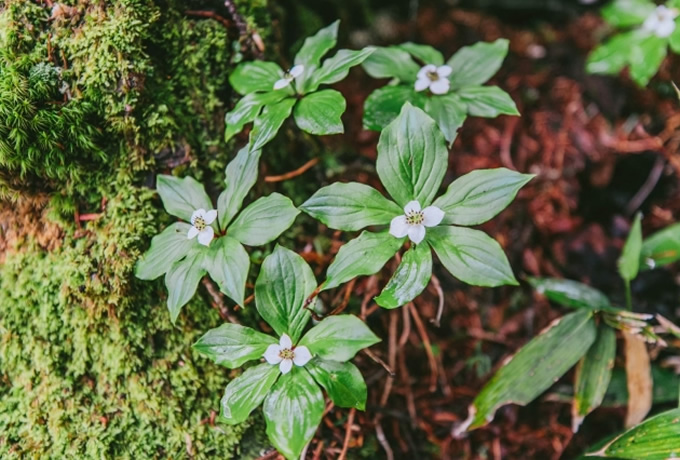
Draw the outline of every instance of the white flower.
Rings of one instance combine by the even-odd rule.
[[[415,91],[423,91],[429,88],[430,91],[434,94],[444,94],[448,92],[450,87],[450,82],[447,77],[451,74],[452,68],[446,64],[438,67],[432,64],[427,64],[419,70],[415,84]]]
[[[192,227],[189,229],[187,237],[191,239],[197,236],[198,242],[203,245],[208,246],[214,237],[214,229],[210,226],[215,220],[217,216],[217,212],[215,209],[207,211],[201,208],[194,211],[191,217],[191,221]]]
[[[274,90],[278,90],[289,86],[294,79],[303,73],[304,69],[304,65],[296,65],[288,71],[284,73],[283,77],[275,82],[273,88]]]
[[[665,38],[671,35],[675,29],[676,25],[675,20],[678,15],[678,11],[675,9],[671,9],[663,5],[660,5],[646,18],[642,26],[642,30],[652,33],[658,37]]]
[[[263,356],[268,363],[274,365],[279,364],[281,373],[286,374],[292,369],[293,363],[298,366],[303,366],[311,360],[312,356],[308,348],[304,346],[293,347],[291,339],[287,334],[283,334],[280,339],[280,343],[269,345]]]
[[[433,227],[438,225],[443,220],[444,212],[439,208],[435,206],[429,206],[422,210],[418,201],[410,201],[404,208],[405,215],[398,216],[391,220],[389,233],[397,238],[401,238],[408,235],[409,238],[413,243],[418,244],[424,239],[426,232],[425,227]]]

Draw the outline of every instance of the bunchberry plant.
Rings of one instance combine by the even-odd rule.
[[[474,171],[454,181],[443,195],[435,200],[448,166],[448,153],[443,135],[434,122],[426,113],[406,102],[399,115],[382,131],[378,145],[377,174],[392,200],[386,198],[372,187],[358,183],[335,183],[319,190],[299,208],[334,230],[355,231],[371,226],[390,228],[374,232],[366,231],[342,247],[328,270],[322,289],[333,288],[357,276],[375,274],[409,239],[410,245],[396,271],[375,302],[386,308],[396,308],[412,300],[424,290],[432,276],[432,248],[449,272],[463,282],[481,286],[495,286],[517,283],[505,255],[497,242],[483,232],[463,227],[486,222],[505,208],[514,198],[519,189],[533,177],[502,168]]]
[[[366,129],[380,131],[398,115],[403,105],[407,101],[423,110],[436,121],[449,145],[454,141],[458,130],[468,115],[492,118],[502,114],[519,115],[515,104],[508,94],[496,86],[483,86],[499,69],[508,51],[508,40],[499,39],[491,43],[481,42],[461,49],[444,64],[444,58],[440,52],[429,46],[410,43],[378,49],[364,61],[363,66],[367,73],[375,78],[391,78],[388,85],[373,92],[365,101],[363,125]]]
[[[135,273],[138,278],[148,280],[155,279],[164,274],[168,295],[167,303],[173,324],[179,314],[180,310],[193,296],[201,279],[208,273],[224,293],[238,304],[243,305],[246,279],[249,271],[250,259],[243,245],[258,246],[270,242],[291,226],[299,212],[288,198],[276,193],[260,198],[241,210],[244,199],[256,181],[260,151],[252,151],[242,148],[226,168],[225,189],[218,197],[216,210],[201,183],[190,177],[182,179],[167,175],[159,175],[157,179],[157,189],[167,212],[183,220],[172,224],[152,239],[150,248],[137,263]]]
[[[671,0],[659,6],[649,0],[615,0],[602,9],[602,16],[608,24],[617,29],[626,30],[613,36],[603,44],[596,47],[588,57],[587,69],[590,73],[603,74],[618,74],[625,66],[629,67],[631,77],[639,86],[645,86],[657,72],[667,53],[668,46],[676,53],[680,52],[680,28],[678,24],[680,12],[680,0]]]
[[[284,72],[275,62],[254,61],[242,63],[231,74],[229,80],[234,90],[244,96],[226,116],[225,140],[228,140],[241,131],[247,123],[254,122],[250,135],[250,150],[258,150],[272,140],[284,122],[292,113],[298,128],[315,135],[339,134],[345,131],[340,118],[346,107],[346,101],[340,92],[332,89],[319,90],[320,86],[336,83],[346,77],[350,68],[360,64],[373,52],[373,47],[360,50],[340,50],[321,64],[321,58],[336,45],[339,20],[312,36],[307,38],[294,59],[294,66]]]
[[[244,326],[228,323],[209,331],[194,345],[194,349],[220,365],[235,369],[252,360],[265,360],[243,372],[228,384],[221,402],[220,421],[229,424],[242,423],[262,402],[267,435],[274,446],[289,460],[297,460],[305,446],[312,438],[321,420],[325,406],[321,386],[336,406],[364,410],[367,396],[366,384],[358,368],[349,362],[357,352],[380,341],[360,319],[352,315],[328,316],[303,334],[311,313],[305,306],[314,294],[316,282],[311,269],[300,256],[279,246],[265,259],[255,285],[255,300],[257,311],[273,330],[277,337],[265,334]]]

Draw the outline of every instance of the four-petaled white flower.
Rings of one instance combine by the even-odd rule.
[[[675,29],[676,25],[675,20],[679,13],[676,9],[672,9],[662,5],[656,7],[655,11],[650,14],[645,20],[642,26],[642,29],[655,35],[661,38],[665,38],[671,35]]]
[[[207,211],[201,208],[194,211],[191,217],[191,227],[188,232],[188,238],[191,239],[197,236],[198,242],[204,246],[208,246],[214,237],[214,229],[210,226],[215,220],[217,216],[217,212],[215,209]]]
[[[311,360],[312,356],[308,348],[304,346],[293,347],[291,338],[287,334],[283,334],[280,338],[280,343],[269,345],[263,356],[268,363],[274,365],[278,364],[282,374],[286,374],[292,369],[293,363],[298,366],[303,366]]]
[[[303,73],[304,69],[304,65],[294,65],[291,69],[284,73],[283,77],[275,82],[273,88],[274,90],[278,90],[289,86],[294,79]]]
[[[446,64],[438,67],[432,64],[427,64],[419,70],[415,84],[415,91],[423,91],[429,88],[432,93],[440,95],[448,92],[450,87],[450,82],[447,77],[451,74],[452,68]]]
[[[404,208],[405,215],[398,216],[392,219],[389,230],[390,234],[398,238],[401,238],[408,235],[409,238],[413,243],[418,244],[424,239],[426,232],[425,227],[433,227],[438,225],[443,220],[444,212],[439,208],[435,206],[429,206],[422,210],[418,201],[410,201]]]

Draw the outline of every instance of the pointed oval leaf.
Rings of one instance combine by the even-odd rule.
[[[248,254],[240,243],[230,236],[224,236],[217,239],[210,247],[210,249],[203,259],[203,268],[208,272],[210,276],[218,285],[220,290],[239,305],[243,306],[244,302],[245,286],[250,265],[250,260]]]
[[[202,209],[209,210],[213,209],[212,202],[206,193],[203,185],[191,177],[179,178],[168,175],[159,175],[157,178],[157,190],[165,208],[168,213],[188,222],[189,222],[194,211],[198,209]]]
[[[392,277],[379,296],[375,298],[376,303],[382,307],[390,309],[397,308],[411,301],[423,292],[430,280],[432,272],[432,260],[431,249],[427,243],[423,243],[409,249],[404,255],[400,264]]]
[[[261,155],[261,150],[250,151],[246,146],[238,152],[236,156],[227,166],[225,170],[225,189],[218,198],[218,218],[221,230],[226,229],[228,225],[241,208],[244,199],[257,180],[259,160]]]
[[[248,369],[242,374],[230,382],[226,388],[220,404],[221,408],[220,415],[220,420],[225,423],[232,425],[240,423],[246,420],[253,410],[259,406],[265,398],[276,381],[280,373],[278,366],[273,366],[267,363],[264,363]]]
[[[442,54],[431,46],[412,43],[413,42],[407,42],[396,46],[398,48],[404,50],[421,61],[424,65],[431,64],[439,66],[445,62]]]
[[[462,125],[467,117],[467,104],[463,102],[457,94],[453,93],[449,93],[441,96],[433,96],[427,99],[425,110],[429,116],[433,118],[441,130],[450,146],[454,141],[457,135],[457,131]]]
[[[641,215],[638,213],[631,228],[630,232],[623,248],[622,253],[618,261],[618,269],[620,274],[623,279],[629,282],[636,277],[639,271],[639,264],[642,246]]]
[[[615,74],[622,70],[628,63],[629,59],[630,50],[640,42],[645,37],[638,31],[634,30],[616,35],[604,43],[598,46],[589,54],[586,64],[586,69],[589,73],[600,74]]]
[[[239,133],[247,123],[253,122],[260,113],[263,106],[277,103],[290,95],[283,91],[272,91],[265,93],[250,93],[240,99],[232,111],[228,112],[225,117],[225,142],[230,140],[233,136]]]
[[[200,281],[206,273],[205,269],[203,268],[205,252],[202,248],[194,249],[183,259],[172,264],[166,273],[165,278],[165,284],[168,291],[167,305],[170,313],[172,323],[174,324],[182,307],[188,303],[196,292],[198,285]]]
[[[615,0],[602,8],[601,13],[606,22],[614,26],[623,28],[642,24],[647,17],[655,11],[655,4],[649,0]]]
[[[416,79],[420,66],[414,62],[409,52],[394,46],[376,48],[374,52],[363,61],[362,66],[371,77],[379,79],[386,78],[394,78],[407,83],[413,83]]]
[[[452,68],[452,72],[449,78],[453,88],[459,88],[467,86],[481,85],[487,82],[500,68],[508,52],[509,42],[507,39],[498,39],[492,43],[483,42],[479,42],[471,46],[463,47],[450,58],[446,63]]]
[[[653,234],[644,240],[641,249],[641,259],[642,267],[647,268],[654,268],[670,264],[680,260],[680,223],[677,223]]]
[[[360,50],[351,50],[341,49],[332,57],[325,60],[322,66],[312,74],[307,82],[301,86],[301,92],[304,94],[315,91],[321,84],[332,84],[342,80],[348,75],[350,69],[355,66],[360,65],[366,58],[372,54],[375,48],[371,47],[367,47]]]
[[[283,72],[279,65],[273,62],[257,61],[250,61],[239,64],[232,72],[229,77],[229,81],[234,90],[243,95],[250,93],[261,91],[272,91],[276,81],[282,77]]]
[[[394,202],[387,199],[379,192],[370,186],[355,182],[345,183],[336,182],[319,190],[304,203],[300,206],[301,210],[333,229],[348,231],[355,231],[373,225],[389,225],[393,218],[404,213]]]
[[[500,115],[514,115],[519,116],[520,114],[513,100],[508,93],[496,86],[474,86],[462,88],[458,91],[458,95],[467,105],[469,114],[474,116],[494,118]]]
[[[364,104],[364,109],[363,128],[369,130],[380,131],[395,119],[399,114],[406,102],[410,102],[414,106],[424,109],[428,99],[421,93],[416,92],[412,85],[402,85],[386,86],[373,91],[366,100]]]
[[[309,94],[303,97],[294,108],[294,116],[297,126],[304,131],[316,135],[327,135],[343,133],[344,128],[341,117],[346,108],[346,102],[342,94],[335,90],[328,89]]]
[[[302,65],[306,67],[318,67],[321,59],[326,53],[336,45],[338,30],[340,21],[337,20],[328,26],[319,30],[316,34],[305,39],[301,48],[296,55],[294,61],[295,65]]]
[[[344,362],[353,358],[361,350],[381,341],[368,327],[364,322],[354,315],[338,315],[327,317],[310,329],[300,341],[300,345],[307,346],[312,353],[320,356],[321,358],[340,362]]]
[[[250,150],[259,150],[276,136],[283,123],[290,115],[297,99],[289,97],[274,104],[266,105],[261,112],[255,119],[250,135]]]
[[[573,308],[583,308],[595,310],[609,309],[611,305],[606,295],[600,291],[587,285],[576,281],[556,278],[529,278],[528,280],[537,292],[544,295],[549,299],[562,305]]]
[[[289,460],[298,460],[304,447],[311,441],[322,418],[325,406],[322,392],[310,374],[303,368],[294,368],[291,372],[282,376],[266,398],[263,407],[266,424],[266,432],[273,445]]]
[[[423,208],[429,205],[439,189],[448,165],[448,152],[443,135],[432,119],[420,109],[413,107],[409,102],[403,106],[399,116],[382,131],[377,148],[378,152],[376,168],[383,185],[398,204],[403,207],[412,200],[417,200]]]
[[[245,208],[228,228],[228,234],[233,238],[249,246],[256,246],[265,244],[277,238],[292,225],[300,211],[295,207],[290,199],[278,193],[273,193],[265,197],[260,198]]]
[[[205,334],[193,345],[193,349],[210,359],[217,364],[230,368],[236,368],[248,361],[261,358],[269,345],[279,343],[274,337],[257,331],[251,328],[231,323],[225,323],[218,327],[210,330]]]
[[[630,76],[639,86],[643,87],[647,85],[652,77],[656,74],[667,53],[667,39],[651,35],[638,42],[635,46],[631,47],[629,51]]]
[[[365,381],[358,368],[351,363],[341,363],[336,361],[326,360],[317,357],[307,364],[305,367],[314,378],[318,384],[322,386],[326,391],[329,397],[336,406],[347,408],[356,408],[364,411],[367,397],[367,389]]]
[[[135,268],[135,274],[137,278],[145,280],[153,280],[164,274],[174,262],[185,257],[197,242],[188,238],[188,232],[192,225],[182,222],[175,222],[169,226],[161,233],[153,237],[150,247],[147,251],[137,262]]]
[[[446,192],[432,203],[445,212],[443,223],[467,226],[481,224],[496,216],[512,202],[521,188],[535,176],[531,174],[523,174],[504,168],[476,170],[460,177],[450,184]]]

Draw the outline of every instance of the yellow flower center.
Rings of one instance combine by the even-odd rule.
[[[293,350],[289,349],[282,349],[279,353],[279,357],[280,357],[285,360],[285,359],[289,359],[289,360],[294,358],[294,354]]]
[[[193,226],[200,231],[203,231],[206,227],[207,226],[205,221],[203,217],[196,217],[194,221]]]
[[[422,211],[408,211],[405,216],[406,218],[406,223],[410,225],[419,225],[423,223],[424,221],[424,215]]]
[[[430,71],[432,72],[427,72],[427,76],[431,81],[435,81],[439,80],[439,76],[437,72],[435,71]]]

